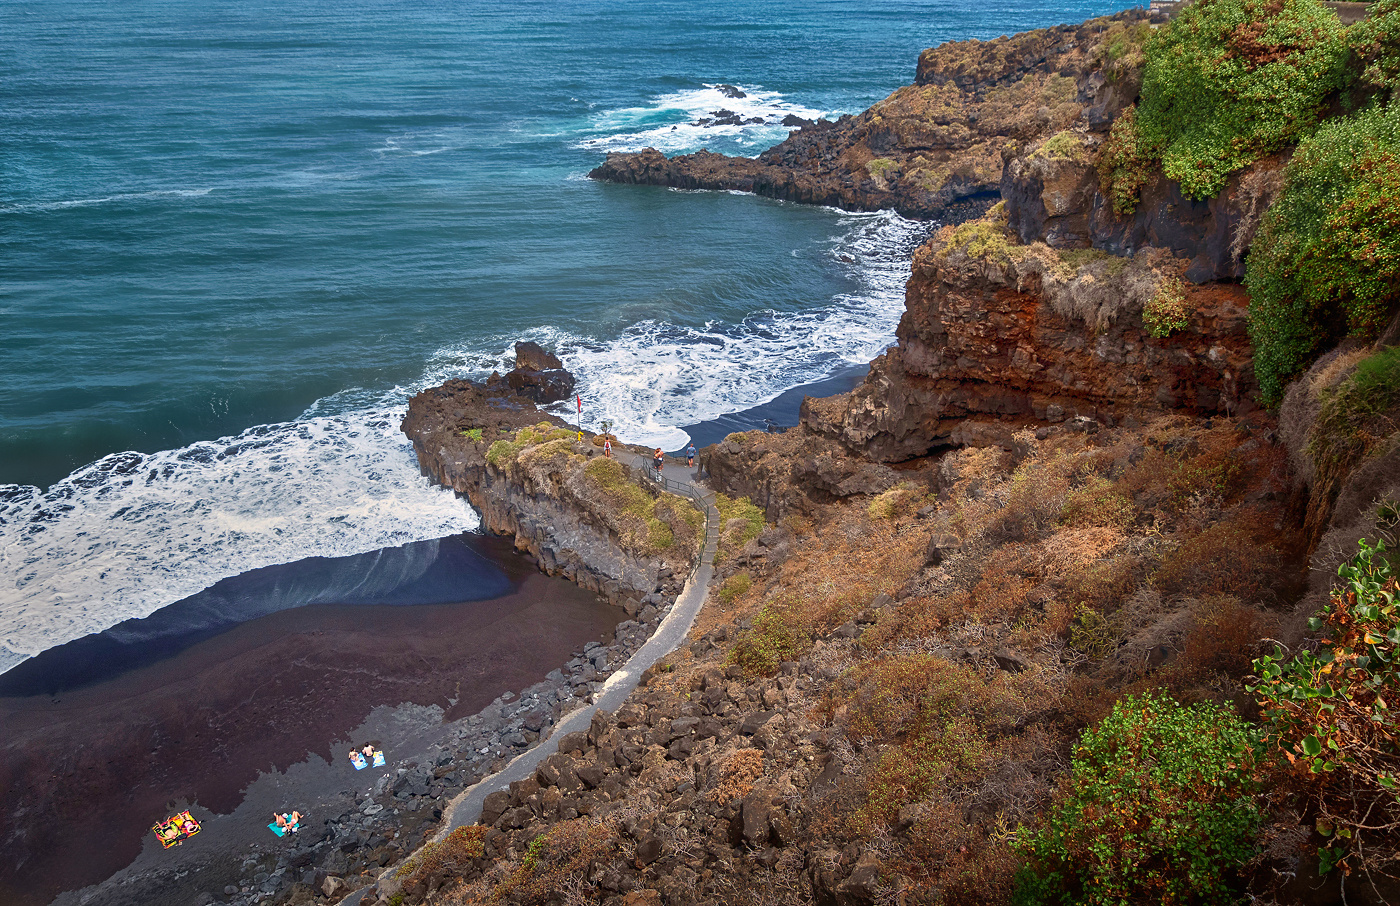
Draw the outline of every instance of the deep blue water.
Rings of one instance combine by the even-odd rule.
[[[581,378],[588,420],[611,416],[626,440],[680,447],[677,428],[770,400],[786,389],[866,361],[893,339],[910,252],[929,228],[889,215],[852,215],[735,195],[599,185],[581,178],[610,149],[714,150],[754,155],[787,134],[781,126],[706,129],[688,124],[718,107],[771,118],[857,112],[912,79],[919,50],[949,39],[984,38],[1126,8],[1123,0],[1010,0],[990,6],[931,0],[426,2],[421,3],[0,0],[0,671],[28,653],[143,615],[241,571],[311,556],[341,556],[455,533],[475,524],[466,506],[422,482],[395,425],[409,393],[448,377],[488,373],[522,335],[556,347]],[[731,101],[712,85],[740,85],[750,96]]]

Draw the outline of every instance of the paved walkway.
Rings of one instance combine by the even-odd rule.
[[[440,841],[456,828],[476,823],[480,817],[485,797],[533,774],[541,761],[556,753],[559,740],[568,733],[588,730],[595,712],[601,709],[611,714],[623,703],[635,688],[645,670],[678,647],[687,636],[705,600],[719,539],[719,514],[714,505],[714,494],[682,465],[671,462],[669,466],[674,475],[666,475],[663,484],[672,492],[690,496],[703,502],[706,512],[706,535],[699,562],[673,606],[650,639],[607,679],[590,704],[569,713],[552,730],[548,737],[517,757],[498,772],[483,779],[459,795],[445,807],[441,829],[434,839]],[[647,481],[656,481],[650,458],[615,447],[614,456],[627,465],[648,476]],[[370,887],[351,893],[339,906],[358,906]],[[392,870],[383,877],[393,877]]]

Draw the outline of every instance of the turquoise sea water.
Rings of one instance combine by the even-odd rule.
[[[0,0],[0,589],[0,671],[34,652],[158,609],[234,573],[309,556],[340,556],[450,534],[476,524],[466,505],[422,482],[396,426],[408,394],[452,376],[480,376],[503,365],[512,340],[526,336],[556,347],[580,378],[588,420],[611,416],[627,440],[680,447],[682,426],[760,403],[788,388],[869,359],[893,339],[910,252],[929,229],[888,214],[855,215],[734,195],[599,185],[582,177],[610,149],[712,150],[753,155],[787,135],[775,119],[857,112],[912,79],[919,50],[950,39],[984,38],[1126,8],[1123,0],[1018,0],[986,5],[920,0],[428,2],[410,3]],[[689,124],[721,107],[770,124],[705,128]],[[726,98],[720,84],[740,85],[748,97]]]

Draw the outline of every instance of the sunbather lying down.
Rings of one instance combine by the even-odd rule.
[[[296,832],[301,818],[300,812],[294,811],[290,813],[274,813],[275,825],[290,832]]]

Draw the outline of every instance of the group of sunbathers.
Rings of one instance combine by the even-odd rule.
[[[274,813],[274,826],[281,829],[285,832],[294,833],[298,831],[301,818],[301,814],[297,811],[293,811],[290,813]]]
[[[188,810],[155,825],[152,828],[164,847],[168,848],[199,832],[201,827]],[[382,767],[386,764],[383,751],[376,749],[372,743],[366,743],[362,748],[350,750],[349,757],[356,770],[361,770],[369,766]],[[274,821],[268,825],[279,837],[299,830],[302,817],[300,811],[273,813]]]
[[[356,770],[362,770],[371,764],[375,767],[385,767],[385,760],[384,753],[380,750],[375,749],[372,743],[368,743],[358,750],[350,750],[348,756]]]

